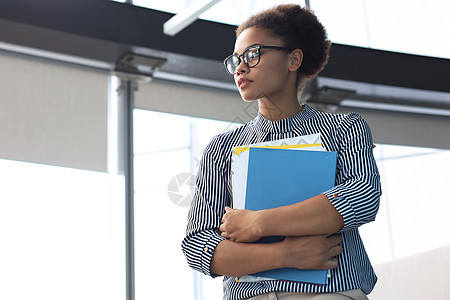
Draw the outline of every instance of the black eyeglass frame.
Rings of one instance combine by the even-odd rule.
[[[253,46],[249,46],[243,53],[239,55],[235,54],[230,55],[224,59],[223,63],[224,63],[225,68],[230,75],[232,75],[236,74],[237,68],[241,63],[241,56],[244,63],[248,68],[252,68],[258,65],[260,61],[260,50],[263,49],[270,49],[277,50],[292,51],[292,49],[285,47],[275,46],[255,45]],[[255,49],[256,47],[258,55],[258,59],[255,64],[250,66],[248,63],[245,58],[245,54],[252,49]],[[235,72],[233,73],[230,72],[228,66],[227,68],[228,61],[233,57],[237,57],[238,61],[238,62],[236,66]]]

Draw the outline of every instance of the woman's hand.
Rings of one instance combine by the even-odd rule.
[[[222,218],[222,224],[220,227],[221,235],[224,237],[236,242],[254,242],[258,240],[262,237],[260,223],[259,225],[260,220],[258,212],[244,209],[232,209],[228,207],[225,207],[225,213]]]
[[[339,244],[342,242],[342,237],[339,233],[331,236],[320,235],[296,237],[286,237],[284,241],[280,242],[283,262],[282,265],[286,267],[302,269],[333,269],[338,266],[338,262],[336,256],[342,253],[343,249]]]

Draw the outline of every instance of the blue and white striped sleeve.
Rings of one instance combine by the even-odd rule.
[[[338,143],[338,155],[336,181],[336,185],[324,193],[336,209],[342,216],[344,220],[344,227],[342,231],[358,227],[370,221],[374,221],[378,210],[381,193],[380,178],[373,154],[373,143],[370,128],[364,119],[356,113],[352,113],[346,116],[340,125],[337,135],[339,136]]]
[[[224,160],[221,154],[220,138],[215,137],[206,148],[201,159],[199,170],[196,179],[196,186],[194,195],[188,216],[187,234],[182,243],[182,249],[187,259],[189,266],[196,270],[212,277],[218,276],[210,271],[211,260],[216,247],[224,239],[220,234],[221,219],[226,205],[230,205],[230,196],[228,196]]]

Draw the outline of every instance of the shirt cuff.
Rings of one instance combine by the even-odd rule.
[[[341,231],[344,231],[348,229],[352,228],[356,226],[356,214],[351,204],[348,200],[342,188],[338,186],[332,188],[322,193],[329,199],[330,202],[342,217],[344,221],[344,226]]]
[[[211,272],[210,268],[211,264],[211,260],[216,247],[221,241],[225,240],[225,238],[219,235],[212,235],[209,240],[207,240],[203,246],[201,257],[201,264],[202,272],[206,275],[208,275],[214,278],[220,276]]]

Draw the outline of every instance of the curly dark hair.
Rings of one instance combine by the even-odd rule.
[[[294,4],[287,4],[283,5],[279,5],[271,9],[266,10],[252,16],[237,28],[236,33],[237,38],[246,28],[255,27],[265,30],[272,35],[281,38],[284,42],[284,46],[291,49],[301,49],[303,53],[303,62],[297,73],[297,82],[299,87],[316,76],[324,68],[328,61],[331,42],[327,39],[327,34],[323,26],[314,14],[309,8]]]

